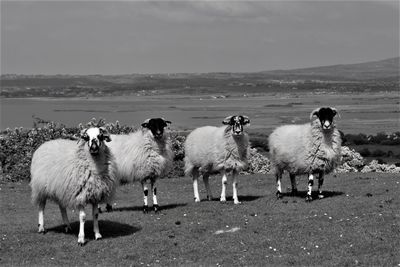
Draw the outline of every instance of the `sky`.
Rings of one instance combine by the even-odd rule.
[[[121,74],[144,73],[207,72],[246,72],[367,62],[399,56],[399,1],[372,0],[344,1],[201,1],[35,1],[1,1],[1,74]]]

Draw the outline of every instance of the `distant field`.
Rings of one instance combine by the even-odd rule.
[[[59,208],[50,202],[46,208],[45,221],[48,232],[43,235],[37,233],[37,212],[30,202],[30,190],[27,183],[0,183],[0,265],[5,266],[195,266],[394,266],[400,265],[399,247],[400,225],[400,200],[398,196],[400,179],[397,174],[353,173],[326,176],[324,187],[326,198],[308,203],[304,201],[306,182],[305,176],[299,179],[299,189],[303,195],[298,197],[285,196],[281,201],[275,198],[275,180],[272,175],[239,176],[239,206],[233,205],[231,198],[225,205],[217,200],[221,188],[220,179],[210,179],[215,201],[194,203],[191,178],[162,179],[158,187],[159,202],[162,209],[160,214],[142,214],[142,193],[138,185],[119,187],[113,213],[100,214],[100,230],[104,239],[93,241],[91,210],[87,209],[87,221],[85,226],[88,242],[83,248],[77,245],[78,224],[78,213],[68,211],[72,225],[72,233],[64,234]],[[290,187],[289,177],[282,179],[284,192]],[[206,198],[202,181],[199,185],[201,197]],[[231,197],[231,181],[226,194]]]
[[[394,132],[400,129],[399,97],[397,92],[388,92],[355,94],[297,93],[293,90],[293,93],[276,93],[254,94],[239,93],[224,96],[207,94],[197,95],[166,95],[138,96],[103,98],[88,99],[84,98],[39,98],[33,99],[25,98],[21,99],[1,98],[1,112],[0,129],[19,126],[32,127],[32,115],[48,120],[62,123],[68,126],[75,126],[79,123],[88,121],[93,117],[102,117],[110,122],[118,120],[123,124],[130,125],[139,125],[145,119],[151,117],[165,117],[173,122],[171,128],[177,130],[191,129],[204,125],[218,125],[226,115],[241,113],[251,117],[251,130],[269,134],[276,126],[287,123],[304,123],[309,121],[309,113],[315,108],[321,106],[334,106],[340,111],[341,117],[337,122],[340,129],[346,133],[357,133],[374,134],[378,132]]]

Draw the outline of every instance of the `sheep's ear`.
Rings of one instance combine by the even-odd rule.
[[[100,132],[103,139],[104,140],[107,142],[110,142],[111,140],[109,132],[103,127],[100,127]]]
[[[222,122],[222,124],[227,125],[231,124],[231,118],[234,116],[229,116],[225,118]]]
[[[341,117],[339,112],[338,112],[336,108],[331,107],[332,112],[333,110],[334,116],[338,115],[339,119]]]
[[[313,116],[315,116],[319,117],[319,112],[320,108],[318,108],[314,110],[310,113],[310,120],[312,120]]]
[[[243,126],[244,125],[250,124],[250,120],[249,117],[243,115],[243,120],[244,118],[243,122]]]
[[[89,136],[87,134],[87,129],[82,129],[80,134],[82,139],[86,141],[89,141]]]

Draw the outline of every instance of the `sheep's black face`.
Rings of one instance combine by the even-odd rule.
[[[240,115],[236,115],[234,116],[230,116],[224,119],[222,123],[226,125],[230,125],[232,128],[232,133],[235,135],[242,135],[243,133],[243,126],[250,123],[249,117]]]
[[[322,107],[312,112],[311,117],[315,115],[316,116],[317,116],[321,124],[322,129],[327,130],[331,129],[333,125],[333,121],[334,115],[335,117],[337,113],[336,109],[328,107]]]
[[[103,145],[104,141],[109,142],[111,141],[110,137],[106,130],[103,128],[99,128],[95,127],[83,131],[82,135],[81,135],[84,140],[88,142],[89,152],[94,155],[98,154],[101,146]]]
[[[164,120],[163,118],[151,118],[153,119],[149,119],[142,123],[141,127],[147,128],[152,132],[153,136],[157,139],[161,139],[163,136],[164,132],[164,128],[168,126],[171,122],[171,121]]]

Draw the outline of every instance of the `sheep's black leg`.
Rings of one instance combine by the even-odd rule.
[[[212,199],[212,195],[211,190],[209,184],[209,175],[208,173],[204,173],[203,176],[203,182],[204,182],[207,194],[207,200],[211,201]]]
[[[322,193],[322,187],[324,180],[324,175],[322,171],[320,174],[319,172],[318,187],[318,198],[320,199],[324,198],[324,195]]]
[[[101,239],[102,237],[99,230],[98,216],[99,216],[98,204],[93,204],[92,207],[92,211],[93,225],[93,229],[95,237],[95,240]]]
[[[314,181],[314,178],[312,174],[309,175],[308,184],[308,188],[307,192],[306,201],[308,202],[312,201],[312,189]]]
[[[67,233],[71,231],[73,229],[71,229],[67,214],[66,208],[60,205],[59,206],[59,207],[62,217],[65,227],[65,233]]]
[[[157,200],[157,193],[156,182],[155,180],[151,180],[151,184],[153,196],[153,208],[156,214],[159,210],[159,208]]]
[[[143,194],[144,200],[143,212],[146,213],[148,212],[148,189],[146,184],[145,181],[142,181]]]
[[[292,189],[291,194],[292,196],[296,196],[298,193],[296,182],[296,178],[295,174],[289,174],[291,182]]]

